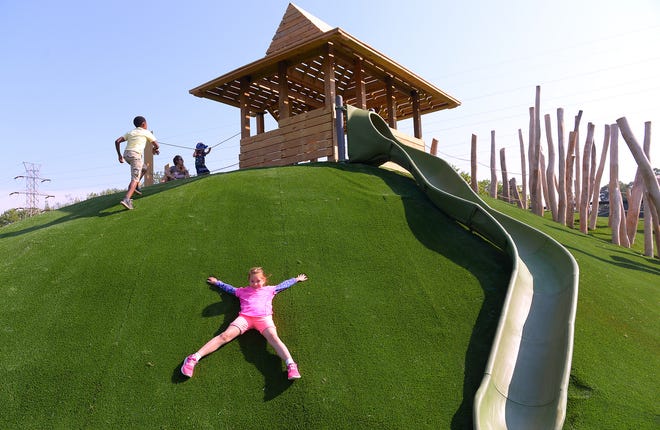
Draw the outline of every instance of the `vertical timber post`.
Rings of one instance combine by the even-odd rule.
[[[345,135],[344,132],[344,116],[343,99],[341,95],[336,95],[335,116],[335,121],[337,138],[338,162],[342,162],[346,161]]]

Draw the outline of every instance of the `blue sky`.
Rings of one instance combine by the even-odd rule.
[[[25,174],[24,161],[39,166],[41,177],[51,179],[38,186],[41,193],[52,195],[51,205],[111,188],[125,188],[130,170],[116,160],[113,140],[131,128],[134,115],[144,115],[159,141],[166,144],[156,162],[157,170],[179,153],[193,170],[192,148],[197,141],[217,146],[206,160],[213,172],[237,169],[239,110],[188,94],[189,90],[220,75],[263,57],[289,3],[283,0],[223,1],[91,1],[0,0],[0,149],[4,164],[0,178],[0,212],[25,205],[25,195],[8,195],[14,191],[25,191],[25,180],[13,177]],[[656,0],[559,0],[551,2],[512,0],[496,1],[332,1],[299,0],[293,3],[334,27],[338,26],[463,102],[459,108],[422,117],[424,140],[439,139],[440,156],[468,173],[471,134],[478,135],[479,179],[489,178],[490,132],[495,129],[497,149],[506,148],[509,176],[519,172],[518,128],[527,140],[528,108],[534,104],[535,86],[541,85],[541,113],[551,115],[556,145],[556,108],[564,107],[566,127],[572,129],[574,115],[583,110],[581,136],[585,138],[587,122],[596,124],[596,146],[599,155],[605,126],[625,115],[637,139],[642,142],[645,120],[660,128],[660,50],[660,3]],[[620,181],[632,182],[636,165],[620,137]],[[660,143],[654,140],[651,157],[653,167],[660,167]],[[411,125],[403,121],[398,128],[409,132]]]

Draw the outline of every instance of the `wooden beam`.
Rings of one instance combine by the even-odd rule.
[[[240,121],[241,139],[245,138],[250,137],[250,126],[249,93],[250,77],[245,77],[241,79],[241,92],[239,96],[240,112]]]
[[[290,117],[290,107],[288,97],[288,91],[287,62],[285,61],[280,61],[278,64],[278,73],[279,83],[278,94],[279,92],[278,102],[279,120],[284,119]]]
[[[335,81],[335,68],[334,45],[330,42],[326,44],[326,54],[324,58],[323,69],[325,78],[324,81],[324,85],[325,103],[326,107],[332,107],[335,101],[336,92]]]
[[[396,97],[394,93],[395,89],[393,85],[393,78],[389,74],[385,78],[386,97],[387,109],[387,119],[389,128],[397,129],[397,121],[396,108],[397,106]]]
[[[356,57],[354,62],[354,66],[353,75],[355,83],[355,88],[356,106],[361,109],[367,109],[366,96],[364,76],[363,61],[360,57]]]
[[[264,117],[265,113],[263,112],[258,112],[256,116],[256,120],[257,134],[261,134],[265,132],[265,126]]]
[[[419,94],[417,90],[413,90],[410,95],[412,99],[412,106],[413,124],[414,136],[417,138],[422,139],[422,133],[421,118],[420,105]]]

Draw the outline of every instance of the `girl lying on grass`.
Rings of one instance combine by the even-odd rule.
[[[299,282],[306,281],[307,277],[304,273],[285,281],[276,286],[267,286],[268,279],[261,267],[255,267],[250,269],[248,277],[249,286],[236,288],[213,277],[206,279],[209,284],[217,286],[222,290],[239,298],[240,302],[240,309],[238,317],[233,321],[225,331],[211,339],[195,353],[186,357],[181,368],[182,374],[188,377],[192,377],[194,369],[199,360],[250,329],[257,329],[275,350],[278,356],[285,361],[289,380],[297,379],[301,377],[297,367],[288,349],[278,336],[276,328],[272,318],[272,301],[275,295]]]

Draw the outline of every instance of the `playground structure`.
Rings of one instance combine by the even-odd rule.
[[[405,145],[398,141],[385,122],[377,114],[348,106],[348,149],[350,162],[360,162],[379,165],[391,160],[409,171],[432,202],[444,213],[482,236],[504,252],[511,260],[512,272],[500,318],[482,383],[476,395],[473,411],[475,429],[560,429],[564,423],[572,356],[575,318],[577,305],[579,272],[576,262],[565,248],[545,234],[490,208],[444,160]]]
[[[191,94],[237,107],[240,111],[240,143],[239,168],[286,165],[322,159],[335,162],[338,158],[338,141],[335,123],[335,96],[341,96],[346,103],[379,113],[395,131],[399,120],[413,119],[414,136],[397,135],[400,140],[416,148],[423,149],[421,115],[459,106],[460,102],[415,74],[339,28],[334,28],[296,6],[289,4],[264,58],[246,65],[190,90]],[[277,129],[267,131],[265,117],[268,112],[277,123]]]
[[[410,172],[438,208],[488,239],[511,259],[513,269],[504,306],[483,381],[475,399],[474,420],[476,428],[560,428],[564,420],[573,343],[573,326],[577,301],[578,270],[574,260],[566,250],[547,236],[490,209],[444,161],[427,153],[422,134],[421,115],[459,106],[460,102],[392,60],[340,29],[332,27],[290,3],[264,58],[237,69],[190,90],[191,94],[237,107],[240,111],[240,143],[239,168],[280,166],[318,160],[339,161],[343,152],[342,102],[350,106],[348,117],[349,161],[382,164],[392,161]],[[397,121],[413,119],[413,137],[397,131]],[[266,112],[277,122],[277,129],[266,131]]]

